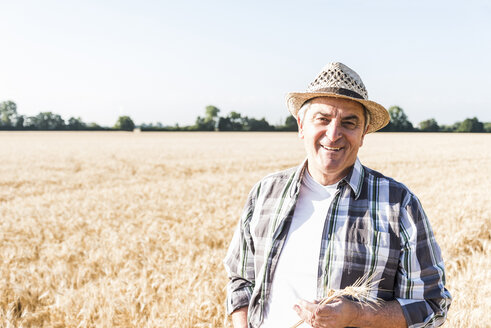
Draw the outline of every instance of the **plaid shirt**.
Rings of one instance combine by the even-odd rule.
[[[318,299],[324,298],[328,289],[341,289],[353,284],[355,280],[367,274],[375,274],[375,279],[381,279],[372,295],[385,300],[397,300],[400,304],[409,327],[429,327],[442,325],[451,302],[451,295],[445,288],[444,264],[429,222],[417,197],[402,184],[362,165],[357,159],[350,173],[340,182],[326,217],[320,248],[320,257],[318,263],[317,294]],[[241,307],[248,306],[249,327],[259,327],[262,322],[266,304],[269,299],[276,266],[289,230],[307,161],[298,167],[269,175],[256,184],[250,193],[224,262],[230,280],[227,286],[227,313],[230,314]]]

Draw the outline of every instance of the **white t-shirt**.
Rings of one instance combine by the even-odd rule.
[[[270,298],[267,302],[265,316],[262,327],[274,328],[281,327],[289,327],[295,324],[300,319],[293,309],[299,298],[312,301],[316,299],[319,254],[324,225],[328,210],[331,203],[338,184],[324,186],[316,182],[306,170],[302,183],[299,196],[289,231],[274,274]],[[299,327],[310,327],[304,323]]]

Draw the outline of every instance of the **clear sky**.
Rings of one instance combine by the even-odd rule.
[[[102,125],[113,125],[120,115],[130,115],[137,124],[161,121],[164,125],[191,124],[207,105],[216,105],[224,116],[231,111],[258,118],[265,117],[272,125],[281,122],[288,116],[284,99],[289,91],[303,91],[324,65],[332,61],[339,61],[358,71],[368,90],[369,98],[385,106],[400,105],[415,125],[425,119],[434,118],[441,124],[450,124],[476,115],[481,121],[491,121],[491,1],[372,1],[360,0],[330,1],[139,1],[106,1],[102,0],[66,1],[2,0],[0,4],[0,101],[11,100],[17,103],[19,113],[30,116],[43,111],[52,111],[67,119],[71,116],[79,116],[86,122],[96,122]]]

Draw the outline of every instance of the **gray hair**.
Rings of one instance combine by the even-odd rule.
[[[315,99],[316,98],[311,98],[304,103],[299,110],[297,114],[297,118],[300,118],[300,123],[303,124],[307,110],[310,108],[311,104],[311,100]],[[364,112],[365,123],[365,127],[364,130],[366,131],[370,122],[370,115],[368,111],[364,105],[360,103],[362,105]]]
[[[310,107],[312,98],[308,100],[302,105],[297,114],[297,118],[299,118],[301,123],[303,124],[304,119],[307,111]]]

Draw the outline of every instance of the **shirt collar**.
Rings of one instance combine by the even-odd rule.
[[[349,174],[344,178],[342,180],[346,182],[354,192],[354,198],[356,199],[360,196],[364,177],[364,170],[362,165],[358,158],[357,157],[355,163]]]
[[[293,183],[291,188],[290,189],[290,197],[292,198],[296,198],[300,190],[301,185],[304,173],[307,168],[307,157],[302,163],[302,164],[298,166],[294,174]]]
[[[342,179],[338,185],[338,189],[345,183],[350,186],[354,193],[355,199],[356,199],[360,196],[364,177],[364,171],[363,167],[361,163],[357,157],[354,165],[350,172],[347,176]],[[307,157],[301,165],[300,164],[294,174],[292,188],[290,189],[291,193],[290,196],[293,198],[297,196],[300,189],[301,184],[303,176],[307,167]]]

